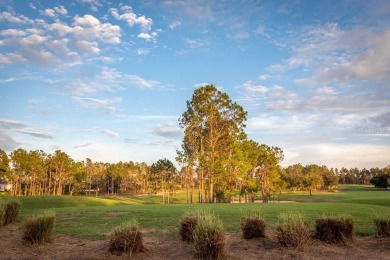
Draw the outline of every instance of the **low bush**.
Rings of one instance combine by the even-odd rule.
[[[390,237],[390,216],[386,216],[388,217],[377,217],[374,219],[375,227],[375,236],[378,237]]]
[[[23,239],[28,241],[31,244],[41,244],[45,242],[49,242],[51,239],[52,233],[56,219],[56,215],[54,211],[45,211],[41,214],[26,219],[22,226],[23,230]]]
[[[244,239],[260,238],[265,237],[265,223],[263,219],[259,216],[245,216],[247,217],[242,217],[240,225],[243,235]]]
[[[132,253],[143,252],[146,250],[143,244],[143,235],[136,220],[131,220],[120,225],[114,228],[111,234],[109,244],[109,251],[118,255],[120,255],[123,253],[128,253],[131,255]]]
[[[343,242],[345,245],[349,241],[353,241],[354,231],[354,225],[353,220],[351,216],[343,216],[335,217],[323,216],[316,219],[316,226],[315,224],[316,233],[315,235],[317,239],[329,243],[336,243]]]
[[[277,237],[279,244],[285,247],[289,247],[297,249],[303,248],[305,244],[307,244],[310,239],[310,232],[307,220],[302,214],[298,213],[282,213],[279,217],[279,222],[276,228]]]
[[[179,232],[183,241],[192,242],[193,242],[193,236],[194,230],[196,227],[198,221],[198,217],[196,216],[184,215],[180,220],[180,228]]]
[[[195,257],[203,259],[219,259],[223,257],[225,244],[225,236],[222,221],[213,215],[204,215],[198,217],[198,221],[193,235],[195,252]]]
[[[6,225],[15,222],[20,210],[21,204],[19,200],[13,199],[9,199],[2,202],[2,204],[0,206],[0,224],[2,225]]]

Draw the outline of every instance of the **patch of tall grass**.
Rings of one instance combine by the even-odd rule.
[[[138,221],[134,219],[123,223],[113,229],[110,236],[109,247],[109,251],[118,255],[120,255],[123,253],[129,253],[131,257],[132,253],[144,252],[145,248],[143,244],[143,235],[140,229]]]
[[[50,242],[52,234],[56,219],[56,213],[51,210],[45,210],[41,214],[27,218],[22,226],[23,232],[23,239],[27,241],[31,244],[41,244],[45,242]]]
[[[15,222],[20,210],[21,204],[20,200],[14,199],[6,199],[1,203],[0,208],[0,224],[2,225],[6,225]]]
[[[263,218],[262,218],[259,210],[257,209],[246,208],[242,210],[242,215],[240,225],[241,230],[244,238],[247,239],[258,238],[265,237],[265,222]]]
[[[348,242],[353,241],[354,233],[354,225],[353,218],[348,215],[342,215],[340,216],[322,216],[317,218],[315,227],[316,231],[316,238],[322,241],[329,243],[337,243],[342,242],[345,244]]]
[[[225,245],[225,234],[222,222],[219,218],[212,214],[202,215],[198,216],[198,221],[193,235],[195,252],[195,257],[203,259],[220,259],[223,257]]]
[[[298,212],[285,212],[280,214],[279,218],[279,222],[276,228],[277,237],[279,244],[285,247],[289,247],[297,249],[301,249],[307,244],[310,239],[310,231],[309,227],[308,222],[305,216]]]
[[[390,215],[386,216],[377,216],[374,218],[375,230],[375,236],[378,237],[390,237]]]

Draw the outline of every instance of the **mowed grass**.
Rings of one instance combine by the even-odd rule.
[[[186,198],[184,193],[178,194],[174,202],[178,204],[161,205],[161,196],[122,196],[100,197],[53,196],[21,197],[22,206],[18,222],[29,216],[35,214],[43,209],[53,209],[57,215],[57,221],[54,233],[65,235],[95,239],[106,239],[113,228],[126,220],[134,218],[139,221],[141,229],[149,236],[178,236],[179,228],[179,220],[185,211],[194,208],[205,209],[220,217],[227,232],[239,232],[242,213],[245,209],[258,209],[265,220],[267,231],[275,229],[280,213],[286,211],[298,211],[307,216],[310,222],[311,229],[314,230],[315,219],[322,215],[336,215],[348,213],[354,218],[357,235],[374,235],[374,224],[373,220],[377,214],[390,216],[390,192],[368,186],[343,185],[337,193],[325,192],[314,193],[311,197],[307,192],[289,193],[281,195],[281,200],[299,201],[294,203],[271,203],[265,204],[259,203],[237,204],[195,204],[191,205],[185,204]]]

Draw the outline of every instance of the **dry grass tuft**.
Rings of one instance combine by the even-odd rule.
[[[283,246],[297,249],[301,249],[307,244],[310,239],[310,232],[309,228],[308,223],[305,217],[299,213],[282,213],[279,218],[279,223],[276,228],[277,236],[279,244]]]
[[[390,237],[390,216],[386,217],[377,217],[374,219],[375,227],[375,236],[378,237]]]
[[[23,225],[23,236],[22,238],[32,244],[41,244],[45,242],[49,242],[51,240],[52,230],[53,230],[56,218],[56,215],[54,211],[45,211],[40,215],[39,215],[26,219]]]
[[[198,217],[196,216],[190,216],[184,215],[180,220],[180,234],[183,241],[192,242],[193,242],[193,234],[196,227],[198,221]]]
[[[19,200],[13,199],[7,199],[9,200],[5,200],[0,206],[0,225],[6,225],[15,222],[20,210],[21,204]]]
[[[225,245],[225,235],[222,223],[218,218],[213,215],[204,215],[198,217],[198,221],[196,227],[194,231],[194,239],[195,257],[203,259],[219,259],[223,258]]]
[[[329,243],[336,243],[343,242],[345,245],[349,241],[353,241],[354,231],[354,225],[352,217],[348,216],[330,217],[324,216],[316,219],[316,238],[322,241]]]
[[[123,253],[128,253],[130,254],[140,252],[144,252],[145,248],[143,244],[143,235],[140,230],[138,222],[136,220],[132,220],[124,223],[114,228],[111,234],[109,244],[109,251],[118,255],[120,255]]]
[[[265,237],[265,223],[263,219],[261,217],[257,216],[248,216],[246,217],[242,217],[241,222],[240,224],[244,239],[248,239],[259,238]]]

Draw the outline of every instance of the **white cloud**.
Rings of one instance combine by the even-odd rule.
[[[193,86],[193,88],[197,88],[202,87],[207,85],[211,85],[212,84],[207,82],[204,82],[200,83],[195,83]]]
[[[138,38],[142,38],[143,39],[148,40],[152,39],[152,36],[150,34],[146,33],[139,33],[141,34],[137,35]]]
[[[100,0],[77,0],[77,2],[90,5],[90,9],[95,12],[98,10],[98,6],[102,6],[99,1]]]
[[[170,124],[165,124],[161,125],[155,126],[152,128],[152,134],[168,138],[179,139],[183,136],[183,131],[182,129],[178,127],[174,127]]]
[[[86,144],[82,144],[73,146],[74,149],[82,148],[87,147],[92,145],[92,143],[84,143]]]
[[[38,45],[45,41],[45,38],[39,35],[34,34],[27,37],[21,39],[20,42],[21,45],[27,47],[31,47],[31,45]]]
[[[14,139],[9,136],[9,133],[19,133],[24,134],[38,138],[49,139],[53,138],[53,135],[46,130],[45,129],[37,128],[31,126],[23,122],[10,119],[0,118],[0,129],[3,134],[2,139],[3,137],[8,144],[5,145],[14,146],[17,142],[13,140]]]
[[[41,65],[48,66],[57,63],[58,61],[57,57],[53,54],[41,48],[30,48],[32,47],[28,45],[23,49],[21,51],[23,55],[23,56],[27,61]]]
[[[121,20],[126,21],[129,27],[133,27],[135,25],[139,25],[142,31],[145,32],[150,31],[153,23],[152,19],[144,16],[138,16],[133,12],[132,7],[126,5],[121,7],[122,14],[119,14],[119,12],[117,8],[110,8],[109,11],[113,17],[117,20]]]
[[[55,22],[49,25],[49,29],[56,32],[61,36],[63,36],[71,32],[72,30],[72,28],[65,24],[59,21],[55,21]]]
[[[0,21],[4,21],[17,24],[29,24],[33,23],[33,21],[25,16],[23,15],[19,15],[8,12],[4,12],[0,13]]]
[[[267,87],[262,85],[255,85],[254,82],[250,81],[243,83],[243,88],[244,86],[245,90],[251,93],[257,93],[264,94],[268,92],[269,91]]]
[[[15,29],[9,29],[5,30],[2,30],[0,34],[1,36],[8,37],[19,37],[24,36],[27,34],[24,31]]]
[[[0,118],[0,126],[7,127],[5,128],[22,127],[26,127],[27,125],[26,123],[19,121],[10,119]]]
[[[52,23],[48,23],[43,20],[35,20],[34,27],[22,29],[6,29],[1,31],[0,34],[5,39],[0,40],[0,45],[8,46],[15,51],[1,54],[0,59],[0,63],[10,64],[23,62],[34,63],[46,66],[51,65],[57,65],[59,60],[66,61],[60,65],[63,69],[73,64],[81,64],[83,58],[90,56],[95,56],[101,53],[100,43],[112,44],[116,44],[120,43],[121,33],[120,27],[107,22],[101,23],[98,19],[91,15],[85,15],[81,17],[79,16],[74,17],[73,24],[69,25],[57,19]],[[66,9],[61,6],[54,9],[49,9],[63,14],[67,13]]]
[[[1,54],[0,52],[0,63],[8,64],[19,63],[26,62],[27,60],[19,54],[17,53],[11,53]]]
[[[48,8],[46,9],[42,12],[42,13],[47,16],[54,18],[56,15],[55,16],[55,11],[52,9]]]
[[[211,45],[211,43],[209,39],[191,39],[187,38],[186,40],[185,38],[185,43],[191,47],[192,48],[205,48]]]
[[[151,51],[148,49],[144,48],[141,48],[137,49],[137,55],[142,56],[146,55]]]
[[[227,38],[229,39],[242,40],[248,39],[250,36],[248,32],[244,31],[242,31],[232,34],[231,33],[227,34]]]
[[[324,82],[335,80],[342,82],[347,82],[357,80],[374,79],[381,82],[390,83],[390,50],[387,45],[390,41],[390,30],[385,31],[380,33],[370,33],[368,38],[363,46],[366,50],[362,52],[358,53],[348,60],[340,64],[336,67],[320,71],[316,77],[319,81]]]
[[[147,80],[140,77],[136,75],[126,74],[125,73],[124,78],[128,80],[128,83],[137,87],[144,88],[154,88],[162,84],[158,81],[154,80]]]
[[[118,137],[119,135],[118,133],[105,129],[103,129],[100,131],[110,137]]]
[[[78,25],[82,27],[95,27],[99,25],[100,25],[100,21],[98,19],[91,15],[87,14],[82,17],[75,17],[74,22],[74,23],[76,26]]]
[[[97,54],[101,51],[100,50],[97,42],[93,42],[85,40],[75,40],[77,41],[73,41],[72,46],[78,51],[82,53]]]
[[[74,26],[71,30],[72,34],[74,35],[75,39],[79,39],[91,41],[94,40],[100,40],[105,43],[116,44],[120,43],[120,39],[121,35],[120,28],[119,26],[110,24],[111,23],[103,23],[102,25],[98,19],[91,15],[85,15],[82,17],[75,17],[74,22]]]
[[[259,78],[258,76],[259,80],[263,80],[263,81],[271,78],[271,75],[267,74],[261,74],[260,76],[259,74]]]
[[[13,129],[14,132],[16,132],[29,135],[34,137],[48,139],[52,139],[53,137],[53,135],[43,130],[39,129]]]
[[[326,166],[340,169],[342,167],[350,168],[355,167],[361,168],[382,167],[386,167],[387,157],[386,157],[390,152],[389,146],[377,144],[358,144],[334,143],[331,142],[327,143],[318,143],[314,145],[300,144],[296,144],[295,146],[287,147],[283,149],[286,155],[283,164],[285,166],[299,162],[305,165],[311,164],[328,165]]]
[[[177,21],[174,21],[167,26],[172,30],[173,30],[181,25],[181,21],[175,20]]]
[[[82,106],[86,108],[97,108],[102,110],[107,114],[113,114],[117,111],[116,110],[115,104],[118,103],[122,100],[121,98],[107,99],[88,98],[88,97],[85,98],[81,97],[73,97],[74,100]]]
[[[54,10],[59,14],[63,15],[67,15],[68,11],[61,5],[60,6],[54,7]]]
[[[248,119],[247,128],[249,132],[264,132],[275,133],[276,130],[278,134],[279,133],[287,133],[291,134],[296,133],[302,133],[308,131],[312,128],[313,124],[306,115],[295,115],[291,116],[287,114],[274,115],[266,113],[262,113],[262,114]]]
[[[68,45],[67,47],[69,40],[66,38],[62,38],[64,39],[58,39],[50,41],[47,41],[45,44],[53,51],[60,53],[64,52],[68,52],[69,50]]]

